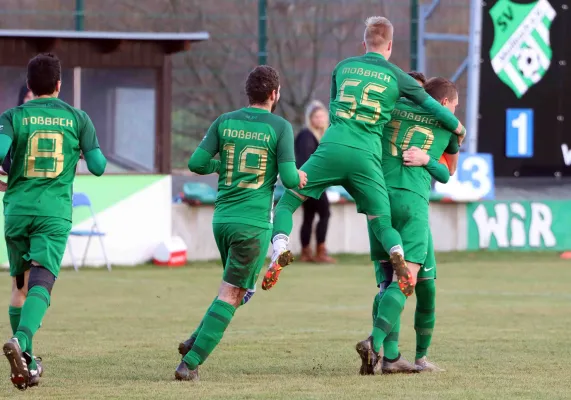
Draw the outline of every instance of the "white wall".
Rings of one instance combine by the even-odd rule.
[[[119,265],[137,265],[150,260],[155,249],[162,241],[170,237],[172,229],[172,214],[171,177],[167,176],[116,203],[98,214],[96,217],[100,230],[107,234],[103,239],[108,256],[112,264]],[[92,239],[85,265],[100,266],[104,265],[104,257],[97,237]],[[81,260],[88,238],[78,237],[70,237],[69,242],[73,247],[74,255]],[[89,230],[93,223],[93,218],[74,226],[73,230]],[[71,257],[66,250],[62,265],[67,266],[72,265]]]
[[[183,204],[174,204],[172,213],[173,221],[173,235],[181,237],[188,246],[188,254],[189,260],[205,260],[218,259],[219,255],[212,232],[212,222],[213,207],[209,206],[193,207]],[[357,213],[354,203],[336,204],[331,206],[331,214],[327,239],[327,246],[330,253],[350,253],[365,254],[369,252],[369,243],[365,216]],[[430,207],[430,219],[435,248],[438,251],[465,250],[467,241],[466,232],[466,225],[465,204],[433,203]],[[297,254],[300,252],[299,231],[301,224],[302,210],[298,210],[294,216],[294,229],[291,236],[290,248]]]

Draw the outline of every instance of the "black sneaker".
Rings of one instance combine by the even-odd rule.
[[[175,372],[175,378],[176,380],[187,381],[199,381],[198,368],[194,370],[190,370],[186,363],[182,360]]]
[[[379,360],[379,354],[375,353],[373,349],[373,340],[371,335],[365,340],[358,342],[356,346],[356,350],[361,358],[362,364],[359,372],[361,376],[362,375],[373,375],[377,372]]]
[[[15,337],[6,342],[3,346],[4,355],[5,355],[9,362],[11,370],[11,380],[15,387],[21,390],[26,390],[29,384],[29,373],[27,365],[18,341]]]
[[[180,343],[178,347],[179,354],[180,354],[184,357],[191,349],[196,339],[192,337],[185,341]]]
[[[42,359],[41,357],[34,357],[36,364],[37,368],[34,370],[29,367],[32,361],[32,356],[28,352],[24,352],[23,355],[26,361],[28,367],[29,373],[29,381],[28,386],[31,387],[38,386],[39,384],[40,378],[43,374],[44,368],[43,370]]]

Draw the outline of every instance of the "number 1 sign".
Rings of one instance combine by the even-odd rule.
[[[506,109],[506,157],[513,158],[529,158],[533,157],[533,138],[534,116],[533,109]]]

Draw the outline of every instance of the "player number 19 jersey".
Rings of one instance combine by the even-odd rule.
[[[292,125],[282,118],[262,109],[249,107],[221,115],[212,125],[199,146],[213,155],[219,153],[221,162],[218,184],[218,193],[216,201],[213,223],[241,223],[266,229],[272,226],[273,193],[278,175],[278,164],[284,162],[295,162]]]

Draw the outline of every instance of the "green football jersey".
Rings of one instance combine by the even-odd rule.
[[[213,155],[220,153],[221,164],[219,173],[218,190],[213,223],[241,223],[264,228],[271,228],[272,222],[273,194],[278,175],[278,163],[295,162],[293,130],[291,124],[282,118],[262,109],[248,107],[221,115],[212,125],[199,146]]]
[[[362,56],[349,58],[339,63],[335,68],[332,75],[330,109],[330,125],[321,142],[326,143],[330,142],[358,148],[381,155],[381,140],[384,126],[391,120],[391,113],[398,99],[403,96],[413,99],[415,103],[420,104],[429,98],[423,88],[411,77],[396,66],[385,59],[382,55],[375,53],[368,53]]]
[[[12,162],[8,177],[8,187],[4,197],[4,215],[23,215],[57,217],[72,220],[72,205],[73,183],[81,149],[85,153],[99,147],[94,126],[87,114],[56,98],[38,98],[3,113],[0,117],[0,134],[9,136],[12,140],[10,155]]]
[[[424,109],[405,99],[400,99],[392,113],[392,121],[386,125],[382,141],[383,145],[383,154],[382,167],[387,187],[406,189],[414,192],[429,200],[431,187],[431,177],[428,171],[423,167],[404,167],[402,154],[407,148],[415,146],[425,151],[428,155],[436,160],[440,159],[443,153],[455,154],[459,151],[457,137],[452,133],[444,129],[434,116],[428,113]]]

